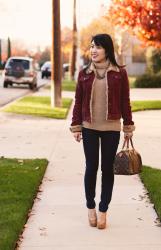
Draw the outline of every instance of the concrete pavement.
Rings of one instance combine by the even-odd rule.
[[[161,249],[161,228],[157,222],[157,216],[153,208],[153,204],[149,203],[145,190],[138,176],[115,176],[115,182],[113,196],[108,213],[108,226],[106,230],[100,230],[89,227],[87,217],[87,212],[85,204],[83,181],[84,168],[85,168],[82,143],[75,142],[69,130],[69,126],[71,118],[71,111],[66,121],[28,116],[15,115],[0,113],[0,129],[1,133],[0,138],[1,155],[8,157],[30,158],[43,157],[48,158],[50,162],[45,175],[41,188],[42,192],[39,193],[36,201],[33,207],[32,214],[28,221],[23,236],[23,240],[19,250],[61,250],[65,249],[72,250],[130,250],[157,250]],[[161,111],[147,111],[134,113],[134,118],[137,128],[134,138],[134,142],[136,147],[143,156],[143,163],[154,166],[160,166],[159,146],[157,152],[155,152],[155,159],[157,154],[157,161],[152,157],[152,145],[159,145],[160,141],[158,134],[161,116]],[[100,191],[100,179],[101,175],[100,168],[98,174],[97,193],[96,200],[98,205]],[[36,95],[40,94],[44,94],[44,90],[40,90]],[[122,144],[122,138],[121,136],[120,147]]]

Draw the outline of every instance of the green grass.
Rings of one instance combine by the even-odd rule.
[[[58,107],[52,108],[51,109],[50,101],[50,97],[46,96],[26,96],[14,102],[2,110],[6,112],[16,113],[21,114],[27,114],[31,115],[47,117],[52,118],[61,119],[65,119],[68,113],[68,111],[72,102],[72,99],[70,98],[63,98],[62,101],[62,108],[56,108]]]
[[[26,114],[38,116],[60,119],[64,119],[67,117],[68,111],[72,102],[72,98],[63,98],[62,101],[63,103],[62,108],[51,108],[50,101],[50,97],[46,96],[28,96],[20,99],[14,102],[2,110],[6,112],[16,113],[21,114]],[[153,100],[149,101],[148,100],[144,101],[131,101],[132,111],[134,112],[138,111],[151,110],[161,109],[161,100]]]
[[[65,91],[75,91],[76,87],[76,82],[75,81],[67,80],[63,80],[62,85],[62,90]],[[44,88],[46,89],[50,89],[51,86],[49,85]]]
[[[140,177],[145,186],[148,191],[148,194],[151,201],[154,205],[156,211],[161,222],[161,170],[159,169],[152,168],[148,166],[143,166],[143,169],[141,173],[140,172]]]
[[[131,101],[132,111],[134,112],[138,111],[151,110],[155,110],[159,109],[157,110],[161,109],[161,100],[154,100],[148,101],[148,100],[146,101]]]
[[[28,213],[32,206],[38,190],[40,184],[47,166],[47,160],[43,159],[21,160],[23,159],[12,159],[0,158],[0,250],[10,250],[15,249],[15,245],[18,238],[22,231],[23,227],[26,222],[28,217]]]
[[[62,89],[65,91],[75,91],[76,86],[76,82],[74,81],[64,80],[62,84]]]

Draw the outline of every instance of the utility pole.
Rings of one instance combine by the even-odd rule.
[[[70,71],[71,79],[74,80],[74,77],[76,68],[76,64],[77,50],[77,28],[76,13],[76,0],[74,0],[73,5],[74,3],[73,8],[73,37],[72,42],[73,40],[72,51],[71,62],[71,66]]]
[[[11,42],[9,36],[8,38],[8,53],[7,58],[11,57]]]
[[[2,69],[2,43],[0,38],[0,69]]]
[[[61,52],[61,33],[60,14],[60,0],[52,0],[52,40],[51,59],[52,66],[51,79],[51,106],[54,107],[60,107],[62,106],[61,89],[62,71]]]

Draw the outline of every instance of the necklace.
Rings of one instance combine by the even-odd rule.
[[[105,72],[102,74],[104,75],[100,75],[96,69],[95,70],[96,74],[96,78],[100,80],[105,78],[106,73],[106,69]]]
[[[100,80],[105,78],[107,68],[109,67],[110,63],[111,62],[109,62],[106,69],[105,68],[105,72],[101,75],[98,73],[95,63],[94,65],[96,76],[96,78]]]

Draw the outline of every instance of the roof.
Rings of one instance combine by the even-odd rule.
[[[24,57],[20,56],[14,56],[7,58],[10,59],[19,59],[32,61],[33,59],[33,58],[25,56]]]

